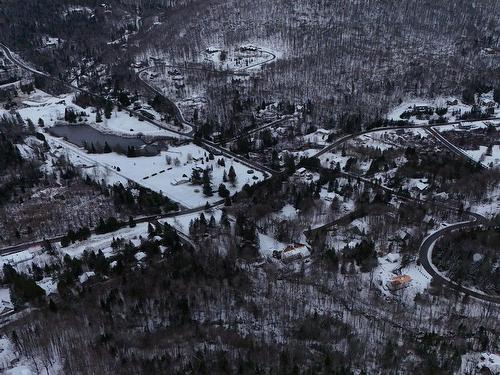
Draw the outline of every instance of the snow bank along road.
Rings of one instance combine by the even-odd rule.
[[[436,231],[425,238],[420,247],[419,254],[421,262],[424,268],[431,276],[450,288],[487,302],[500,303],[500,297],[488,295],[465,287],[454,282],[440,274],[437,269],[432,263],[432,254],[433,246],[440,237],[454,230],[475,226],[486,221],[483,216],[470,212],[466,212],[474,219],[471,221],[453,224]],[[411,124],[399,126],[376,128],[363,131],[359,133],[346,135],[338,139],[328,146],[318,152],[314,157],[319,157],[332,150],[349,140],[359,136],[384,130],[391,130],[415,128],[429,129],[432,134],[446,147],[460,156],[466,157],[470,160],[468,156],[435,131],[434,127],[458,124],[468,122],[486,121],[482,120],[457,121],[444,124],[422,125]],[[78,91],[97,97],[97,95],[32,68],[15,58],[8,47],[0,43],[0,47],[7,58],[20,67],[33,73],[52,79]],[[225,155],[235,158],[243,164],[272,175],[279,172],[245,159],[213,142],[202,140],[204,145],[218,150]],[[152,67],[148,67],[138,72],[139,79],[151,90],[160,95],[174,105],[176,116],[181,123],[191,127],[191,133],[184,133],[169,129],[175,133],[185,136],[191,136],[196,129],[194,125],[186,121],[177,105],[164,96],[160,91],[141,78],[141,73]],[[0,255],[16,253],[37,245],[42,245],[45,241],[56,242],[61,240],[63,236],[56,237],[0,249]],[[155,215],[137,218],[136,222],[146,222],[162,218],[172,217],[204,211],[205,206],[159,215]],[[161,126],[136,112],[129,110],[129,112],[157,126]],[[270,62],[277,57],[271,53],[272,58],[245,68],[250,68]],[[249,132],[259,131],[274,124],[271,123]],[[423,204],[422,200],[401,196],[401,198],[413,200]],[[223,199],[212,204],[213,207],[223,204]],[[224,74],[238,74],[235,72],[224,72]],[[445,206],[449,209],[457,210],[450,206]],[[500,118],[492,118],[487,120],[496,120]],[[250,133],[237,136],[242,137]],[[286,118],[277,121],[285,121]],[[371,181],[363,179],[367,182],[371,183]],[[183,68],[181,65],[176,67]]]

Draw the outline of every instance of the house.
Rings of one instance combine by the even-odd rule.
[[[496,105],[495,101],[491,100],[484,100],[486,101],[482,101],[481,105],[484,106],[486,106],[488,108],[494,108]]]
[[[273,250],[273,258],[280,259],[284,261],[291,261],[308,257],[310,254],[310,249],[307,245],[299,243],[295,243],[289,245],[281,250]]]
[[[298,169],[297,168],[296,173],[297,175],[301,176],[305,175],[307,171],[306,168],[302,167]]]
[[[95,276],[95,272],[91,271],[90,271],[82,273],[79,277],[79,282],[82,284],[86,282],[91,278]]]
[[[414,107],[414,111],[418,113],[425,113],[434,110],[431,107],[423,105],[424,106],[416,106]]]
[[[254,52],[258,50],[259,49],[255,46],[251,45],[246,45],[248,46],[241,46],[240,49],[241,52]]]
[[[394,276],[387,284],[388,289],[392,291],[394,291],[402,289],[408,287],[412,279],[409,275],[400,275],[398,276]]]

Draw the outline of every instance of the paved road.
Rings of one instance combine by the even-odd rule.
[[[74,90],[102,99],[102,97],[87,90],[83,89],[43,72],[41,72],[29,66],[16,58],[8,47],[0,42],[0,48],[6,57],[13,63],[33,74],[45,77],[62,84]],[[176,108],[176,115],[182,124],[185,124],[192,127],[191,133],[185,133],[173,130],[156,121],[150,119],[135,111],[124,108],[127,111],[148,122],[161,127],[185,137],[192,138],[191,134],[196,127],[185,120],[182,113],[175,103],[166,98],[162,93],[147,82],[143,81],[151,90],[161,95]],[[226,156],[233,158],[250,168],[261,171],[266,176],[276,173],[276,171],[241,157],[241,156],[221,147],[213,142],[202,140],[202,144],[212,149],[217,150]],[[53,243],[61,241],[63,235],[45,239],[7,247],[0,249],[0,255],[4,255],[11,254],[23,251],[31,247],[43,245],[47,241]],[[137,223],[148,222],[153,220],[179,216],[187,214],[201,212],[205,210],[205,205],[198,207],[159,215],[143,216],[134,219]],[[214,207],[222,205],[226,200],[222,199],[213,203],[210,207]],[[271,60],[275,58],[275,56]]]
[[[224,143],[231,143],[240,139],[248,136],[255,133],[259,132],[272,126],[274,126],[284,122],[290,119],[294,118],[294,116],[290,115],[286,115],[281,118],[263,125],[254,129],[250,129],[249,131],[245,132],[227,140],[224,140]],[[217,142],[217,144],[221,144],[223,142]]]
[[[0,255],[7,255],[17,253],[28,249],[32,247],[38,246],[42,246],[47,242],[53,243],[60,242],[65,235],[60,235],[49,238],[11,246],[0,249]],[[137,223],[143,223],[167,218],[176,217],[188,214],[202,212],[206,209],[205,205],[197,207],[174,212],[170,212],[162,214],[151,215],[145,216],[141,215],[133,219]],[[223,205],[225,200],[221,199],[211,204],[210,207],[211,208],[217,207]],[[96,234],[94,229],[91,234]]]
[[[424,239],[419,248],[419,259],[424,269],[434,278],[450,289],[460,292],[486,302],[496,303],[500,303],[500,296],[493,296],[468,288],[453,281],[441,274],[432,262],[432,253],[434,245],[439,238],[455,230],[467,228],[473,228],[488,222],[485,217],[477,213],[469,211],[463,211],[463,213],[471,217],[471,221],[462,222],[449,225],[432,233]],[[440,202],[428,201],[399,194],[392,189],[374,182],[366,178],[349,173],[343,172],[339,172],[343,176],[358,179],[377,188],[380,188],[401,199],[411,201],[420,204],[431,203],[436,206],[459,213],[460,209]],[[315,232],[327,229],[335,225],[345,217],[305,232],[309,236]]]
[[[211,151],[215,151],[232,158],[244,165],[248,167],[262,172],[266,177],[278,173],[277,171],[248,159],[227,149],[216,143],[205,139],[199,139],[201,144]],[[161,96],[171,105],[175,108],[175,116],[180,123],[191,128],[193,130],[188,135],[192,137],[197,128],[195,124],[191,123],[186,120],[177,104],[168,98],[157,88],[150,84],[142,77],[142,73],[153,67],[146,67],[137,72],[137,75],[139,79],[145,86],[147,88],[154,93]],[[284,118],[277,121],[272,122],[263,126],[266,127],[274,125],[278,122],[286,121],[289,118]],[[243,136],[256,130],[254,129],[248,133],[240,135]],[[261,62],[260,65],[265,62]]]
[[[464,158],[474,165],[487,170],[487,166],[482,163],[475,160],[468,154],[463,150],[452,143],[441,134],[437,130],[432,127],[427,127],[429,128],[424,129],[443,145],[453,153],[460,157]]]
[[[267,53],[270,57],[263,61],[256,62],[247,66],[241,67],[231,70],[220,70],[207,68],[200,66],[194,66],[170,64],[159,63],[159,66],[154,65],[143,68],[140,72],[142,72],[157,67],[178,69],[182,70],[201,71],[220,75],[231,76],[241,76],[245,71],[255,67],[264,65],[275,60],[277,56],[272,52],[260,49],[260,51]]]
[[[432,263],[432,251],[434,243],[443,235],[457,229],[475,226],[484,222],[485,218],[478,214],[467,212],[473,219],[472,221],[453,224],[437,231],[428,236],[420,246],[419,254],[422,265],[431,276],[437,279],[450,288],[487,302],[500,303],[500,297],[487,295],[467,288],[448,279],[440,274]],[[362,135],[387,130],[418,128],[428,129],[432,134],[448,148],[459,155],[471,159],[468,155],[454,145],[433,129],[435,127],[452,125],[469,122],[496,120],[500,118],[491,118],[472,121],[459,121],[443,124],[423,125],[407,124],[409,125],[368,129],[359,133],[346,135],[336,140],[331,144],[318,152],[314,156],[319,157],[327,153],[349,140]],[[99,96],[32,68],[16,59],[8,47],[0,43],[0,47],[3,51],[6,57],[19,66],[35,74],[49,78],[81,92],[97,97]],[[223,154],[237,159],[245,165],[258,170],[262,170],[272,175],[280,172],[245,159],[213,142],[202,140],[203,144],[218,150]],[[173,105],[176,110],[176,116],[181,123],[192,127],[192,131],[186,134],[167,128],[177,134],[190,137],[196,126],[186,121],[177,105],[164,96],[161,92],[142,79],[140,74],[149,67],[139,72],[140,79],[152,90],[162,96]],[[145,222],[156,219],[176,216],[204,211],[205,206],[178,212],[139,218],[136,222]],[[42,240],[0,249],[0,254],[4,255],[22,251],[30,247],[43,244],[46,240]],[[420,203],[425,203],[425,201],[404,196],[400,196],[391,189],[378,185],[377,186],[389,191],[394,195]],[[158,124],[136,112],[128,111],[158,126]],[[56,242],[61,240],[63,236],[57,236],[48,240],[52,242]],[[369,183],[374,183],[367,179],[351,175],[350,177],[360,178]],[[247,69],[266,62],[262,62],[245,68]],[[214,206],[222,204],[223,200],[212,205]],[[448,209],[456,210],[456,208],[447,206]],[[240,138],[250,133],[239,135]],[[264,128],[273,125],[268,123]],[[251,132],[263,130],[259,128]],[[270,61],[275,59],[275,55]]]
[[[439,127],[452,125],[456,125],[464,123],[481,122],[496,120],[500,120],[500,117],[494,117],[494,118],[475,120],[468,120],[451,122],[443,124],[413,124],[409,123],[405,125],[397,126],[382,127],[374,128],[362,131],[358,133],[348,134],[341,137],[337,139],[332,143],[324,148],[314,155],[314,157],[319,157],[331,151],[341,145],[347,141],[352,139],[363,135],[382,131],[387,130],[410,129],[427,129],[434,130],[435,127]],[[456,149],[451,151],[457,152],[458,148],[445,139],[442,135],[438,134],[441,137],[437,138],[448,148],[453,147]],[[467,154],[462,152],[459,156],[470,158]]]
[[[421,263],[424,268],[432,277],[451,289],[456,291],[483,301],[500,304],[500,296],[495,296],[486,294],[479,291],[473,290],[457,283],[444,276],[440,273],[432,262],[432,254],[435,243],[443,236],[457,230],[476,227],[482,223],[483,217],[470,213],[474,220],[449,225],[427,236],[422,243],[419,250],[419,258]]]
[[[80,93],[84,93],[95,98],[102,99],[107,99],[99,95],[74,85],[58,78],[37,70],[29,66],[15,57],[10,49],[4,44],[0,43],[0,48],[4,54],[12,63],[17,65],[23,69],[28,71],[35,75],[44,77],[61,84]],[[135,116],[140,119],[150,123],[156,126],[172,132],[180,136],[189,137],[189,134],[173,129],[167,126],[159,121],[151,119],[143,115],[139,112],[129,109],[125,107],[120,107],[125,111]]]

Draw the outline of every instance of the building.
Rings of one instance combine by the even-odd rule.
[[[392,291],[394,291],[402,289],[408,287],[412,279],[409,275],[400,275],[398,276],[394,276],[387,284],[388,289]]]
[[[289,245],[281,250],[273,250],[273,258],[280,259],[284,261],[292,261],[294,260],[308,257],[310,254],[310,249],[307,245],[299,243],[295,243]]]

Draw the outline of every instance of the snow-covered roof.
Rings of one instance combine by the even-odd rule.
[[[293,257],[306,257],[310,255],[310,253],[309,248],[304,244],[297,243],[289,245],[282,251],[282,258],[285,259],[289,259]]]
[[[146,256],[147,255],[143,252],[139,252],[135,254],[135,257],[137,261],[139,261],[143,260]]]
[[[91,271],[87,271],[89,272],[85,272],[79,276],[79,280],[82,284],[88,281],[91,277],[95,276],[95,272]]]

